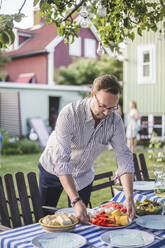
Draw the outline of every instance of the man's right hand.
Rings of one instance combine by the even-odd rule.
[[[89,218],[87,212],[87,210],[85,204],[81,201],[83,200],[79,201],[75,204],[74,208],[75,212],[75,216],[79,219],[80,223],[85,224],[89,224]]]

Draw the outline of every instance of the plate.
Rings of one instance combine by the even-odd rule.
[[[134,181],[133,184],[133,189],[139,191],[152,191],[154,190],[155,182],[153,181]]]
[[[143,231],[127,229],[122,229],[124,230],[117,230],[106,232],[105,233],[101,235],[101,240],[105,243],[109,245],[112,245],[116,247],[123,248],[124,248],[143,247],[150,244],[154,241],[154,236],[151,234]],[[112,236],[112,241],[111,239]]]
[[[137,218],[136,220],[136,224],[146,228],[158,230],[165,230],[165,216],[163,215],[145,215],[147,216],[142,216]]]
[[[39,248],[52,248],[56,247],[61,248],[67,247],[68,248],[79,248],[83,246],[87,243],[87,240],[83,237],[77,234],[64,232],[62,233],[46,233],[39,236],[35,237],[32,241],[33,246]]]
[[[65,212],[69,214],[75,214],[74,208],[63,208],[58,210],[54,213],[61,212]],[[87,208],[87,212],[89,212],[93,211],[93,209]]]
[[[63,208],[58,210],[54,213],[61,212],[65,212],[69,214],[71,214],[75,213],[73,208]]]
[[[109,227],[101,226],[93,224],[90,222],[89,223],[90,225],[101,228],[101,229],[112,230],[121,229],[126,228],[132,224],[132,220],[130,219],[129,218],[130,224],[129,225],[117,227]]]

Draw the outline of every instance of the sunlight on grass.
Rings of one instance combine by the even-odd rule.
[[[2,156],[2,164],[0,170],[0,176],[3,176],[4,174],[11,173],[13,174],[19,171],[24,172],[25,174],[31,171],[36,172],[37,176],[38,174],[38,163],[40,156],[40,154],[31,154],[29,155],[22,155],[6,156]],[[112,150],[106,150],[96,159],[94,167],[95,169],[95,174],[97,174],[109,171],[113,171],[114,175],[117,168],[116,162],[115,158],[114,153]],[[107,189],[97,191],[92,193],[91,197],[92,205],[93,207],[98,206],[100,202],[111,199],[111,194],[108,188],[105,188]],[[61,196],[57,207],[62,208],[66,207],[68,206],[66,193],[64,191]],[[147,153],[147,151],[140,151],[139,149],[138,153],[143,152],[145,155],[146,160],[151,177],[153,178],[153,173],[152,164],[148,162]]]

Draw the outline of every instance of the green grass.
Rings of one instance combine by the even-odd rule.
[[[37,173],[38,176],[38,163],[40,155],[41,154],[31,154],[29,155],[21,155],[1,156],[1,161],[0,176],[3,176],[4,174],[11,173],[13,174],[19,171],[22,172],[27,173],[31,171],[33,171]],[[111,171],[115,172],[117,168],[114,153],[113,151],[106,150],[99,156],[95,162],[95,174]],[[93,207],[98,206],[100,202],[107,200],[111,198],[111,194],[108,188],[106,189],[97,191],[92,193],[91,197],[92,205]],[[65,193],[63,192],[61,196],[57,207],[62,208],[67,207],[67,197]],[[153,176],[152,172],[152,168],[147,158],[147,150],[140,151],[139,149],[138,153],[143,152],[145,155],[149,170],[151,176]]]

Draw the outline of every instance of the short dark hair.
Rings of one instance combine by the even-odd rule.
[[[104,75],[99,77],[94,80],[93,84],[92,89],[95,93],[101,90],[105,90],[105,91],[110,93],[114,95],[121,94],[122,90],[122,88],[117,79],[115,76],[108,74],[106,75]]]

